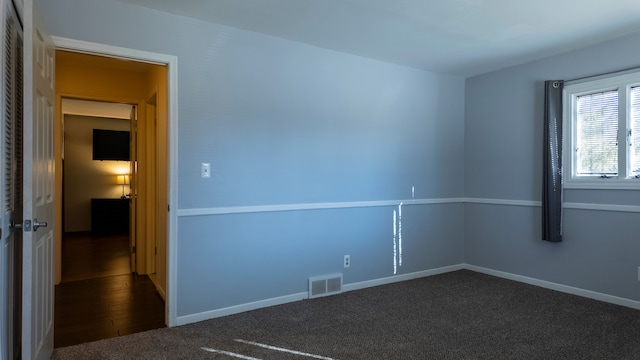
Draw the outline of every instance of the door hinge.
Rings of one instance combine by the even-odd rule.
[[[157,247],[155,247],[154,250],[154,255],[157,255]]]
[[[136,246],[133,246],[132,249],[132,253],[135,254],[136,252]]]
[[[170,212],[170,205],[167,205],[167,211]]]

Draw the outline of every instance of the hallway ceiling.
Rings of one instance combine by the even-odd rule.
[[[132,105],[126,104],[106,102],[92,101],[64,98],[62,100],[62,113],[65,114],[85,116],[110,118],[130,120]]]
[[[640,30],[640,0],[611,0],[607,1],[579,0],[544,0],[528,1],[504,0],[235,0],[118,0],[127,3],[243,29],[339,51],[431,71],[467,76],[475,75],[526,62],[619,37]]]

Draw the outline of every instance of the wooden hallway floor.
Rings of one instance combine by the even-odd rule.
[[[151,280],[145,275],[139,276],[131,273],[129,265],[128,237],[124,235],[112,236],[91,236],[87,234],[65,234],[63,239],[62,262],[62,282],[55,289],[54,345],[56,348],[135,333],[165,326],[165,310],[164,303]]]

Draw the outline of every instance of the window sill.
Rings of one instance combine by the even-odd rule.
[[[626,179],[622,180],[614,179],[582,180],[577,180],[573,179],[571,180],[565,180],[565,183],[563,184],[563,188],[568,189],[583,189],[606,190],[640,190],[640,179]]]

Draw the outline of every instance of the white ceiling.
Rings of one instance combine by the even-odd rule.
[[[123,2],[248,30],[366,57],[432,71],[467,76],[475,75],[601,42],[640,30],[640,0],[385,0],[118,0]]]

